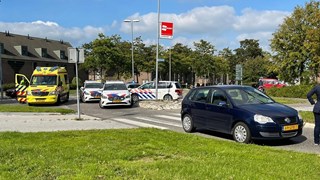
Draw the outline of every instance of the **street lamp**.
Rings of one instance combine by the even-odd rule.
[[[135,22],[139,22],[139,20],[131,20],[127,19],[123,21],[126,22],[130,22],[131,24],[131,28],[132,40],[131,45],[132,43],[131,51],[132,49],[131,53],[132,57],[132,80],[135,81],[134,72],[134,56],[133,51],[134,51],[133,36],[133,23]]]

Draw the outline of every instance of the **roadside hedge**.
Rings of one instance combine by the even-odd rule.
[[[306,98],[307,94],[314,86],[315,85],[298,85],[294,86],[288,86],[281,88],[276,88],[266,89],[266,94],[270,96],[277,97],[281,97],[298,98]]]

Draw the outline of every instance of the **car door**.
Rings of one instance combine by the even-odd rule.
[[[23,103],[24,103],[28,100],[26,100],[27,92],[27,87],[29,86],[30,82],[29,80],[25,75],[21,74],[16,74],[15,77],[15,89],[17,97],[18,102]]]
[[[208,99],[208,103],[206,104],[205,111],[207,112],[203,113],[207,116],[205,117],[206,121],[206,125],[208,129],[216,130],[222,132],[227,132],[227,134],[230,130],[228,129],[231,127],[232,119],[232,114],[230,106],[231,106],[230,102],[227,98],[226,94],[220,89],[216,88],[212,88],[210,91]]]
[[[190,107],[191,113],[196,127],[206,127],[206,120],[207,116],[206,113],[206,109],[207,97],[209,92],[209,88],[202,88],[197,90],[191,100]]]

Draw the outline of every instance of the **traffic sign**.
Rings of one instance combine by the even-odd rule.
[[[164,62],[166,60],[162,59],[158,59],[158,62]]]
[[[237,64],[236,67],[236,79],[237,81],[241,81],[242,80],[243,70],[242,65],[241,64]]]
[[[76,63],[78,60],[78,63],[84,63],[84,49],[82,48],[68,48],[68,62],[71,63]],[[78,52],[76,51],[79,51],[79,58],[78,56]]]
[[[160,38],[164,38],[171,39],[173,38],[173,23],[171,22],[161,22],[161,31]]]

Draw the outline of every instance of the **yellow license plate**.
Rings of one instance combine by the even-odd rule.
[[[296,124],[294,125],[288,125],[283,127],[283,131],[287,131],[296,130],[298,129],[298,125]]]
[[[113,102],[117,102],[115,103],[120,102],[121,102],[121,100],[113,100]]]
[[[101,96],[95,96],[95,98],[101,98]]]

